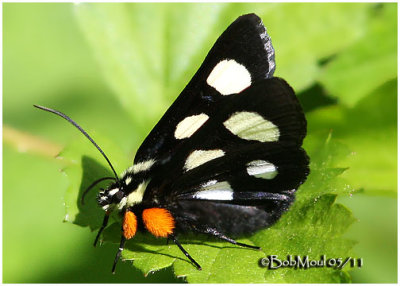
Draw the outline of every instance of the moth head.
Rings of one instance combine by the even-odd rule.
[[[100,206],[106,211],[110,210],[112,205],[113,206],[120,203],[124,196],[123,188],[124,187],[117,183],[112,183],[109,187],[100,191],[97,196],[97,201]]]
[[[144,192],[149,182],[135,176],[131,174],[126,174],[117,182],[111,184],[107,189],[100,191],[97,197],[98,204],[106,211],[108,211],[116,207],[120,209],[133,206],[142,202]]]

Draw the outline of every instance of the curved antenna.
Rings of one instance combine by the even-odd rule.
[[[90,190],[99,183],[105,180],[114,180],[115,182],[115,178],[113,177],[105,177],[98,179],[91,184],[91,185],[86,188],[82,195],[81,200],[81,204],[84,205],[84,201],[85,197]]]
[[[63,118],[69,122],[77,128],[82,134],[86,136],[99,151],[104,157],[108,163],[112,170],[119,185],[119,180],[118,176],[111,163],[105,154],[102,150],[89,135],[86,131],[81,128],[76,122],[62,112],[49,108],[42,106],[36,105],[32,105],[35,107],[39,109],[53,113]]]

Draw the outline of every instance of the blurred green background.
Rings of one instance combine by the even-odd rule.
[[[354,248],[355,256],[364,258],[364,266],[351,272],[353,282],[397,282],[397,4],[358,3],[270,4],[95,4],[5,3],[3,7],[3,282],[178,282],[170,268],[146,277],[127,263],[120,263],[117,275],[110,275],[110,264],[115,253],[115,245],[106,244],[96,249],[91,246],[96,234],[87,229],[64,222],[64,194],[69,182],[55,156],[61,148],[82,135],[60,120],[33,109],[32,104],[40,104],[58,109],[71,116],[94,136],[101,134],[109,139],[131,159],[140,143],[192,76],[215,40],[232,21],[244,13],[255,12],[263,19],[276,50],[277,69],[275,75],[285,78],[295,89],[306,112],[310,137],[323,139],[331,132],[333,138],[347,146],[352,152],[338,164],[349,169],[342,175],[357,192],[350,196],[342,196],[337,200],[352,210],[357,220],[344,236],[359,242]],[[113,150],[105,150],[113,163]],[[128,166],[116,164],[118,173]]]

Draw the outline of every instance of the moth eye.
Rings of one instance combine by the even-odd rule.
[[[113,201],[118,201],[118,202],[124,197],[124,193],[122,191],[118,191],[113,197]]]

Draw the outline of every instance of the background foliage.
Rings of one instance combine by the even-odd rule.
[[[397,281],[397,56],[397,4],[389,4],[160,4],[41,4],[3,3],[3,141],[3,282],[177,282],[171,267],[144,277],[141,271],[148,272],[173,263],[176,274],[186,276],[189,282],[222,281],[221,270],[237,274],[233,282],[264,282],[349,281],[351,275],[352,282],[393,282]],[[207,252],[198,262],[207,263],[212,257],[217,266],[211,273],[195,273],[174,249],[154,240],[146,251],[143,237],[137,238],[125,255],[136,259],[134,265],[142,271],[120,262],[117,275],[112,276],[109,271],[116,245],[107,243],[97,250],[90,246],[95,235],[89,228],[81,228],[69,223],[61,223],[63,219],[94,228],[102,221],[98,211],[90,202],[87,208],[79,208],[76,202],[78,193],[89,180],[105,172],[103,160],[76,131],[59,120],[33,109],[31,104],[42,104],[64,111],[86,128],[104,149],[119,172],[129,165],[139,144],[191,77],[218,36],[238,15],[255,11],[263,20],[275,46],[277,66],[276,75],[285,78],[295,89],[306,112],[309,134],[304,144],[312,159],[312,173],[306,184],[301,188],[295,206],[274,226],[247,239],[277,254],[295,251],[306,254],[348,255],[364,258],[364,268],[343,272],[310,271],[294,274],[290,271],[272,272],[250,265],[246,269],[253,269],[254,273],[241,273],[239,268],[226,268],[226,261],[218,267],[218,257],[251,257],[244,261],[256,260],[265,254],[222,247],[219,242],[212,241],[206,246],[187,244],[196,258]],[[57,160],[53,157],[68,143],[68,147]],[[115,240],[112,231],[107,231],[106,240]],[[148,253],[153,250],[168,254],[172,257]],[[200,276],[210,274],[207,279]]]

